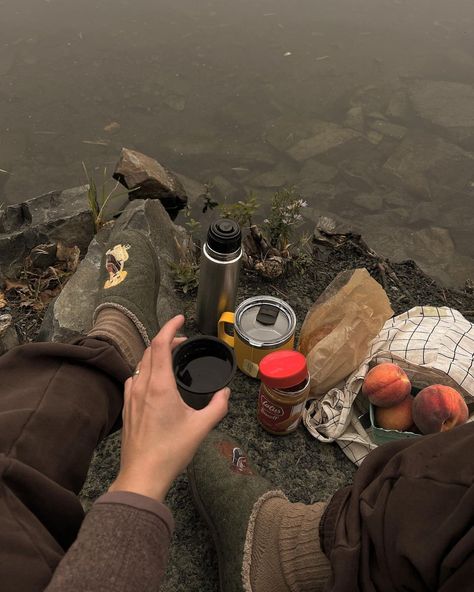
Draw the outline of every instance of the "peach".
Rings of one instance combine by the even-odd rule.
[[[375,422],[377,426],[389,430],[407,431],[413,423],[412,409],[414,396],[408,395],[402,402],[389,408],[375,407]]]
[[[366,376],[362,388],[362,393],[366,396],[373,405],[381,407],[390,407],[396,405],[405,399],[411,393],[411,384],[409,379],[404,370],[397,365],[392,363],[381,363],[370,370]]]
[[[420,391],[415,398],[413,406],[413,418],[414,422],[423,434],[427,434],[447,431],[467,421],[469,415],[467,406],[463,398],[459,392],[452,388],[447,386],[436,384],[427,387]]]

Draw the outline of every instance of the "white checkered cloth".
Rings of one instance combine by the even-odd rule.
[[[304,413],[303,420],[306,427],[315,438],[322,442],[337,442],[351,461],[359,466],[371,450],[377,447],[358,419],[367,408],[365,397],[358,395],[367,372],[373,365],[384,362],[395,362],[406,371],[413,384],[420,388],[432,384],[444,384],[457,389],[464,397],[468,405],[474,402],[474,325],[465,319],[460,312],[446,307],[417,307],[387,321],[377,337],[371,342],[368,355],[359,368],[343,383],[332,389],[321,398],[311,400]]]

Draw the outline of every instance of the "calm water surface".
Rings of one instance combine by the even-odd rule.
[[[152,155],[195,182],[212,182],[216,195],[237,199],[254,190],[266,204],[277,188],[294,184],[309,202],[305,214],[308,225],[327,214],[358,229],[378,252],[397,258],[413,258],[444,281],[460,284],[474,275],[473,207],[474,185],[474,101],[471,96],[474,80],[474,4],[469,0],[177,0],[0,0],[0,170],[0,201],[17,202],[49,190],[83,184],[82,160],[91,169],[112,168],[123,145]]]

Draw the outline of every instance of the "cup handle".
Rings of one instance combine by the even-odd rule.
[[[221,316],[218,322],[218,337],[232,348],[234,348],[234,336],[229,335],[225,329],[226,322],[228,324],[234,325],[235,316],[233,312],[224,312]]]

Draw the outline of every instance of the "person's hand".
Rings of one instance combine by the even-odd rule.
[[[211,401],[204,409],[197,411],[185,404],[178,392],[172,366],[172,349],[186,338],[176,338],[176,334],[184,322],[184,317],[180,315],[170,320],[161,330],[146,351],[139,365],[139,374],[127,380],[125,384],[122,441],[121,466],[118,477],[108,491],[128,491],[140,494],[162,501],[175,478],[184,470],[191,460],[199,445],[209,432],[227,413],[230,391],[227,387],[216,393]]]

